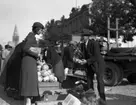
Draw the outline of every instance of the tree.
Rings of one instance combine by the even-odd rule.
[[[60,35],[59,37],[60,33],[59,25],[61,25],[57,23],[61,21],[56,21],[53,19],[52,19],[45,24],[46,32],[45,37],[48,36],[50,41],[54,41],[53,42],[57,40],[59,40]],[[63,20],[65,18],[63,15],[61,19]]]
[[[45,26],[46,30],[49,32],[51,28],[55,25],[55,21],[56,20],[52,19],[46,23]]]
[[[91,10],[91,15],[90,15],[92,19],[92,24],[90,28],[90,29],[94,31],[95,34],[97,34],[107,37],[107,17],[110,17],[111,23],[110,23],[112,28],[115,28],[116,24],[115,23],[116,18],[119,18],[119,25],[120,29],[124,29],[122,30],[119,31],[120,36],[122,33],[125,37],[129,37],[128,36],[130,37],[125,39],[130,40],[131,40],[133,35],[135,35],[135,31],[132,31],[136,29],[136,9],[134,9],[134,6],[130,1],[126,0],[94,0],[92,6],[90,10]],[[115,35],[116,33],[112,31],[111,32],[111,37],[115,37],[117,35]],[[124,31],[124,30],[127,32],[126,34]]]
[[[63,15],[60,20],[61,21],[63,22],[65,20],[65,16]]]

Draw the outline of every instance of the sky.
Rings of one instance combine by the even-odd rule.
[[[63,15],[67,18],[69,17],[69,14],[72,8],[73,7],[80,6],[80,8],[83,4],[87,4],[92,1],[90,0],[0,0],[0,38],[0,44],[7,43],[7,42],[12,40],[12,37],[15,25],[17,26],[17,29],[20,37],[20,41],[24,39],[31,30],[32,26],[34,22],[41,22],[44,26],[46,23],[46,22],[52,19],[53,19],[57,20],[61,18],[62,14]]]

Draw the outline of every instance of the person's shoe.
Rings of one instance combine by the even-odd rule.
[[[99,99],[98,100],[98,105],[107,105],[107,102],[101,98]]]
[[[42,98],[39,96],[35,97],[34,96],[31,100],[31,102],[32,104],[36,102],[37,101],[45,101],[40,99]]]
[[[105,92],[112,91],[112,88],[105,88]]]

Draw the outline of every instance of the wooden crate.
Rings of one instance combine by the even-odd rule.
[[[39,85],[39,91],[41,96],[44,91],[49,91],[61,89],[59,88],[61,87],[59,82],[40,82]]]
[[[36,105],[58,105],[59,102],[64,102],[62,101],[53,101],[47,102],[43,101],[39,101],[34,104]]]
[[[60,87],[60,83],[58,82],[39,82],[39,88],[59,88]]]

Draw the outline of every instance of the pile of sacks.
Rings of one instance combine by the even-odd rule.
[[[52,73],[52,69],[51,65],[48,64],[44,61],[42,61],[38,60],[37,63],[37,69],[38,73],[37,71],[38,75],[38,81],[41,82],[57,82],[57,77],[55,77],[53,71]]]

